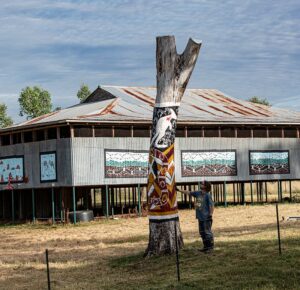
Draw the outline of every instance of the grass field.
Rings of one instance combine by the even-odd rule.
[[[181,282],[177,282],[176,273],[175,256],[171,256],[143,259],[142,256],[148,242],[148,218],[136,218],[113,220],[102,220],[87,224],[58,226],[38,225],[0,226],[0,289],[47,289],[45,258],[45,249],[49,248],[49,253],[52,289],[300,289],[300,221],[286,221],[287,216],[300,216],[300,204],[283,204],[279,206],[283,254],[278,256],[275,205],[247,206],[240,206],[225,208],[218,207],[215,211],[213,228],[215,235],[216,250],[212,255],[206,255],[199,252],[200,244],[197,225],[193,210],[180,211],[181,228],[184,236],[185,248],[180,251],[181,271]]]

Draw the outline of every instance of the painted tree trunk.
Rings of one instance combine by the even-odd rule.
[[[201,43],[190,39],[183,53],[179,56],[176,50],[175,39],[172,35],[171,36],[157,37],[156,59],[157,73],[157,92],[156,101],[153,113],[152,134],[151,139],[149,159],[149,171],[147,191],[149,199],[149,243],[145,253],[145,256],[170,254],[175,253],[176,249],[175,236],[175,229],[177,232],[177,242],[180,249],[183,245],[183,240],[179,222],[176,190],[175,189],[175,176],[174,147],[178,110],[183,95],[196,62],[200,49]]]

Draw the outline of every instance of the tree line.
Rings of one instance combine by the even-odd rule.
[[[19,116],[26,116],[27,119],[31,119],[51,112],[56,111],[61,109],[61,107],[54,108],[51,99],[51,94],[46,90],[38,86],[33,86],[22,89],[18,99],[20,109]],[[13,125],[13,121],[11,117],[7,115],[7,107],[4,103],[0,104],[0,128],[4,128]],[[91,94],[88,85],[83,83],[77,92],[77,97],[81,103]],[[266,99],[255,96],[247,100],[251,102],[268,106],[272,106]]]
[[[29,87],[22,89],[18,99],[20,109],[19,116],[26,116],[27,119],[30,119],[55,111],[62,109],[60,107],[53,108],[53,106],[51,98],[51,94],[46,90],[38,86]],[[8,127],[13,125],[13,121],[11,117],[7,115],[7,107],[4,103],[0,103],[0,128]],[[77,96],[80,102],[83,102],[91,93],[88,86],[83,83],[77,93]]]

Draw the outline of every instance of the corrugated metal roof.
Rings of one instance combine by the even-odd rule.
[[[179,111],[178,122],[185,123],[211,123],[266,124],[300,124],[300,112],[293,112],[289,110],[275,108],[240,100],[230,97],[219,91],[214,89],[187,89],[183,98]],[[44,125],[61,121],[96,122],[150,122],[152,119],[153,108],[155,103],[156,91],[156,87],[130,87],[108,86],[102,86],[101,89],[116,97],[115,98],[92,102],[83,103],[30,120],[11,127],[13,129],[35,125]]]

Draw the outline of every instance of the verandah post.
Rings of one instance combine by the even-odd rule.
[[[59,203],[60,207],[59,205],[60,215],[60,219],[62,223],[63,221],[63,208],[62,195],[61,188],[59,191]]]
[[[34,224],[36,220],[35,211],[35,192],[33,187],[32,190],[32,212],[33,218],[33,222]]]
[[[105,189],[106,193],[106,218],[108,218],[109,214],[109,199],[108,201],[109,195],[109,189],[107,184]]]
[[[72,188],[72,190],[73,196],[72,194],[73,200],[73,206],[74,220],[74,224],[76,224],[76,190],[74,185]]]
[[[223,185],[224,199],[224,206],[227,207],[227,193],[226,186],[226,182],[225,180]]]
[[[251,204],[253,204],[253,188],[252,179],[250,182],[250,188],[251,200]]]
[[[54,189],[52,186],[51,190],[51,194],[52,206],[52,224],[56,223],[55,222],[55,208],[54,193]]]
[[[138,211],[140,217],[141,215],[141,195],[140,184],[138,184]]]
[[[292,183],[291,182],[293,181],[289,180],[289,189],[290,203],[292,199]]]
[[[14,189],[12,189],[11,192],[12,208],[12,222],[14,225],[15,221],[15,214],[14,199]]]

